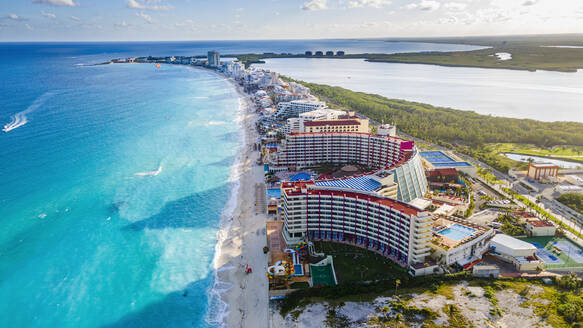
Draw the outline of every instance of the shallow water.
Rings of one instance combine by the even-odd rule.
[[[239,105],[238,98],[231,84],[212,73],[178,66],[163,66],[158,70],[151,65],[128,64],[87,67],[63,66],[61,72],[34,67],[35,73],[21,66],[12,84],[3,86],[0,122],[10,125],[8,131],[0,134],[1,161],[0,220],[0,327],[81,327],[118,326],[122,327],[203,326],[208,304],[207,290],[213,285],[212,262],[220,214],[231,192],[230,169],[237,151],[239,126],[235,121]]]

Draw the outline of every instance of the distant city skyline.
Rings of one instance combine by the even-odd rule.
[[[389,37],[417,37],[562,33],[574,33],[583,31],[583,2],[576,0],[335,0],[220,0],[214,1],[172,0],[23,0],[4,3],[0,11],[0,41],[115,41],[285,39],[354,38]]]

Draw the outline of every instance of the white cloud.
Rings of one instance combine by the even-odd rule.
[[[163,11],[172,9],[174,7],[170,5],[159,5],[155,4],[161,2],[158,0],[145,0],[144,3],[139,2],[136,0],[127,0],[127,7],[133,9],[149,10],[156,11]]]
[[[327,9],[327,0],[312,0],[308,2],[304,2],[303,6],[301,8],[304,10],[310,11],[321,10]]]
[[[45,18],[56,19],[56,15],[55,14],[43,11],[41,11],[42,16],[47,17]]]
[[[33,27],[31,25],[27,24],[25,24],[25,26],[27,29],[28,30],[33,30]]]
[[[55,6],[74,6],[78,5],[72,0],[32,0],[32,3],[41,4],[43,4]]]
[[[531,6],[537,4],[539,0],[527,0],[522,3],[523,6]]]
[[[81,19],[79,17],[75,16],[70,16],[70,20],[71,19],[75,21],[81,21]]]
[[[439,2],[432,0],[423,0],[418,3],[413,3],[406,6],[407,9],[416,9],[426,11],[433,11],[439,9],[441,4]]]
[[[391,4],[391,0],[352,0],[354,1],[349,1],[347,7],[350,8],[356,8],[369,7],[380,8],[387,5]]]
[[[151,17],[152,16],[148,16],[150,15],[143,13],[145,12],[139,12],[141,13],[136,13],[136,16],[143,18],[145,21],[151,24],[153,23],[153,21]]]
[[[462,11],[466,9],[467,8],[467,4],[466,3],[454,2],[448,2],[450,3],[445,3],[444,6],[447,9],[455,11]]]

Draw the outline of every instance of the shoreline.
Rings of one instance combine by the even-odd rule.
[[[206,292],[208,298],[207,309],[204,320],[211,326],[226,327],[267,327],[269,306],[268,293],[268,282],[263,272],[267,265],[267,255],[262,253],[262,248],[267,245],[266,226],[267,214],[255,212],[255,201],[256,184],[264,184],[263,166],[256,165],[254,155],[259,156],[252,148],[258,137],[256,129],[257,116],[255,106],[248,93],[244,92],[243,87],[228,77],[214,70],[203,67],[177,64],[188,68],[202,70],[216,75],[232,85],[239,99],[239,107],[235,120],[240,126],[241,142],[238,146],[238,152],[232,165],[228,182],[232,183],[231,193],[222,210],[218,229],[216,233],[217,241],[212,263],[213,285],[208,288]],[[245,273],[246,264],[254,270],[252,274]]]
[[[232,167],[229,181],[233,183],[231,195],[225,206],[221,217],[213,262],[214,283],[209,292],[209,311],[207,315],[207,322],[223,327],[267,327],[268,311],[267,279],[261,274],[267,263],[267,256],[260,250],[266,245],[265,224],[267,218],[264,213],[257,214],[253,213],[255,200],[255,185],[263,182],[263,168],[254,163],[252,146],[257,141],[255,106],[247,93],[244,92],[242,87],[231,79],[213,70],[202,68],[200,69],[217,74],[232,84],[239,98],[239,111],[236,119],[240,125],[240,135],[242,139],[236,159]],[[244,271],[246,264],[255,270],[249,276]],[[262,278],[257,280],[257,274]],[[208,316],[215,314],[214,318]]]

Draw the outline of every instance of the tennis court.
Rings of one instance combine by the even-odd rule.
[[[454,160],[442,152],[438,151],[430,151],[428,152],[421,152],[422,157],[424,158],[431,163],[440,163],[451,162],[455,162]]]
[[[537,242],[531,241],[530,243],[536,247],[537,249],[536,254],[544,263],[549,264],[564,264],[564,261],[559,258],[546,249],[540,244]]]
[[[581,264],[583,263],[583,252],[582,250],[571,243],[567,241],[561,240],[563,241],[556,241],[552,243],[555,247],[559,248],[563,253],[569,257],[574,261]]]
[[[536,254],[545,264],[547,268],[583,267],[583,254],[579,248],[571,241],[564,238],[559,238],[551,236],[538,236],[540,237],[520,238],[522,240],[530,243],[537,248]]]
[[[551,253],[551,252],[543,248],[539,248],[536,252],[536,255],[547,264],[564,264],[564,261],[559,258]]]

